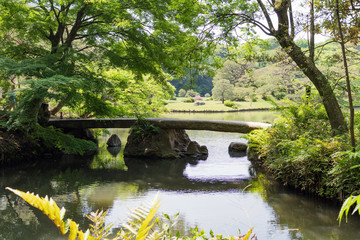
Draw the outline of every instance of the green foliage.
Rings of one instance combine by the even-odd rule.
[[[258,99],[256,95],[252,95],[251,98],[252,103],[253,102],[257,102]]]
[[[131,126],[130,130],[130,134],[134,136],[135,138],[140,140],[153,135],[159,133],[160,129],[160,128],[154,125],[145,119],[139,118],[136,123]]]
[[[212,91],[212,97],[217,100],[221,100],[223,103],[225,100],[229,100],[233,98],[233,85],[230,84],[229,80],[223,79],[222,79],[215,82],[214,87]]]
[[[195,99],[191,97],[187,98],[182,101],[185,103],[194,103],[195,101]]]
[[[208,98],[212,96],[208,93],[207,93],[203,96]]]
[[[271,128],[264,130],[258,130],[254,131],[248,135],[249,141],[249,154],[258,156],[265,168],[275,175],[283,184],[287,185],[328,198],[337,198],[342,191],[347,194],[351,193],[358,185],[359,174],[351,175],[348,167],[355,166],[347,160],[342,161],[334,157],[334,153],[345,150],[349,147],[346,143],[346,136],[338,137],[333,137],[329,126],[324,108],[320,103],[314,104],[314,99],[304,99],[301,104],[290,103],[287,107],[282,109],[280,118],[276,120]],[[345,170],[345,176],[340,174],[341,170]],[[346,185],[341,179],[348,181]],[[348,187],[352,185],[352,190]]]
[[[33,135],[40,140],[39,142],[43,144],[49,148],[54,148],[65,151],[71,154],[78,154],[83,155],[87,151],[96,151],[97,147],[95,143],[81,139],[76,138],[68,134],[63,134],[60,130],[53,127],[43,127],[39,125],[36,125]]]
[[[264,100],[266,101],[270,98],[266,95],[264,94],[260,97]]]
[[[345,212],[346,219],[346,223],[347,221],[348,214],[350,210],[353,206],[355,203],[356,205],[354,209],[353,208],[352,214],[353,214],[358,211],[360,215],[360,195],[355,196],[351,195],[344,201],[342,206],[339,212],[338,218],[339,222],[339,224],[341,224],[342,218]]]
[[[235,106],[236,106],[234,102],[230,101],[225,101],[224,104],[225,106],[233,108]]]
[[[248,87],[250,84],[251,79],[242,79],[241,77],[247,73],[245,72],[248,72],[250,67],[250,63],[244,62],[239,63],[236,61],[230,60],[226,60],[223,66],[223,67],[217,70],[213,81],[215,86],[216,81],[223,79],[229,80],[230,84],[235,85],[243,87]]]
[[[195,97],[201,95],[195,91],[190,89],[190,90],[187,91],[185,97]]]
[[[178,97],[185,97],[186,93],[187,92],[183,89],[180,89],[178,93]]]
[[[253,93],[253,88],[249,87],[245,88],[246,87],[235,87],[234,90],[234,97],[236,101],[246,101],[246,99],[248,99]]]
[[[339,192],[344,195],[345,194],[360,194],[360,181],[359,183],[360,175],[360,170],[359,172],[360,164],[360,151],[358,148],[356,152],[350,151],[343,151],[337,152],[332,155],[334,162],[334,168],[329,172],[329,176],[331,180],[331,184],[338,189]]]
[[[80,0],[68,1],[58,0],[50,1],[24,1],[10,0],[0,2],[0,43],[0,65],[1,87],[10,95],[16,94],[17,107],[12,113],[8,124],[10,128],[21,128],[29,131],[37,121],[37,115],[41,102],[49,102],[53,108],[51,113],[55,114],[63,107],[81,117],[111,117],[140,115],[145,116],[155,115],[163,109],[165,100],[173,95],[173,88],[165,81],[170,77],[164,69],[172,75],[181,74],[190,62],[196,65],[202,56],[207,56],[210,52],[197,37],[198,27],[202,20],[197,15],[203,11],[200,3],[187,0],[180,2],[171,0],[164,2],[152,0],[148,2],[138,1],[85,1]],[[9,80],[14,77],[18,83],[14,92],[10,91]],[[14,108],[14,101],[3,102],[3,109],[9,110]]]

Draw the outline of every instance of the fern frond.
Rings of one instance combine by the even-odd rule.
[[[159,205],[160,201],[158,200],[157,200],[152,208],[151,208],[149,213],[145,219],[142,223],[138,231],[138,233],[136,239],[137,240],[144,240],[147,236],[152,228],[155,222],[153,220],[160,206]]]
[[[239,240],[249,240],[253,239],[255,240],[258,238],[254,235],[252,235],[253,228],[252,228],[246,233],[248,234],[239,237]]]
[[[69,232],[68,240],[93,240],[89,234],[89,230],[86,231],[85,234],[80,230],[78,229],[78,225],[73,221],[69,218],[65,223],[63,220],[65,213],[65,208],[60,209],[52,198],[48,199],[48,197],[43,198],[33,194],[33,193],[25,192],[7,187],[6,189],[12,192],[17,195],[23,199],[32,206],[38,209],[48,216],[49,218],[56,226],[64,236]]]
[[[108,211],[101,211],[97,210],[96,212],[92,212],[88,215],[85,216],[95,224],[90,224],[91,229],[89,230],[93,233],[94,239],[95,240],[101,240],[106,238],[110,233],[110,229],[112,228],[113,224],[108,225],[104,225],[105,221],[105,216],[107,215]]]
[[[159,205],[160,201],[158,199],[158,193],[154,199],[151,203],[144,203],[140,206],[133,210],[130,217],[127,221],[123,226],[123,231],[118,233],[122,238],[129,240],[133,239],[138,240],[145,240],[149,235],[149,238],[153,239],[153,237],[159,238],[161,234],[155,231],[150,237],[149,234],[153,228],[155,223],[154,219],[157,212],[160,206]]]

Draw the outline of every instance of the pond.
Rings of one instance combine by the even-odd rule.
[[[198,161],[172,160],[150,162],[137,159],[123,159],[122,151],[109,153],[104,145],[109,135],[103,134],[100,138],[101,151],[96,156],[83,159],[68,157],[63,165],[36,167],[24,170],[12,169],[2,169],[0,176],[0,239],[63,239],[49,220],[38,211],[30,207],[11,193],[3,189],[7,186],[22,190],[35,192],[42,196],[47,195],[52,196],[59,206],[64,206],[67,210],[66,216],[78,222],[82,229],[87,228],[89,221],[83,216],[98,209],[110,210],[105,222],[114,224],[113,233],[118,230],[129,214],[129,210],[146,200],[151,200],[158,192],[161,203],[159,213],[166,213],[171,216],[180,213],[176,230],[189,235],[191,227],[197,226],[207,232],[211,230],[217,234],[230,235],[237,235],[240,229],[243,234],[253,227],[258,239],[278,239],[282,240],[307,239],[321,240],[336,239],[360,239],[360,221],[358,217],[350,217],[348,223],[338,227],[337,217],[339,205],[323,201],[282,187],[254,168],[246,157],[230,157],[227,146],[233,141],[246,141],[241,134],[204,131],[187,131],[191,139],[209,147],[209,155],[207,159]],[[273,121],[275,115],[270,112],[242,112],[244,113],[200,114],[192,114],[184,113],[164,115],[170,117],[195,119],[218,119],[248,121]],[[109,129],[110,133],[119,134],[124,147],[128,133],[128,129]],[[66,162],[80,162],[70,168]]]

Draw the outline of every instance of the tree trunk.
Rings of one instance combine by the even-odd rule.
[[[55,107],[50,110],[51,115],[56,115],[61,109],[65,104],[65,101],[61,100],[60,100]]]
[[[310,5],[310,32],[309,49],[309,56],[310,58],[314,63],[315,59],[315,25],[314,8],[314,0],[311,0]]]
[[[42,102],[43,102],[43,99],[35,99],[25,107],[21,114],[21,118],[25,120],[20,121],[22,122],[22,127],[24,127],[27,131],[29,126],[34,126],[38,121],[38,117]],[[15,121],[17,119],[12,119],[12,121]]]
[[[301,48],[296,45],[289,33],[289,20],[288,11],[291,0],[285,0],[276,5],[274,9],[278,18],[278,30],[271,32],[278,41],[280,45],[287,53],[302,71],[316,87],[322,99],[333,133],[334,134],[344,134],[347,130],[347,126],[342,112],[331,86],[324,74],[318,69],[313,61],[302,52]],[[267,18],[270,26],[272,26],[271,19]],[[268,15],[267,11],[263,10],[264,15]],[[262,4],[260,0],[257,1]]]
[[[354,122],[354,110],[352,96],[350,80],[347,61],[345,45],[344,37],[343,33],[340,19],[339,6],[339,2],[340,1],[336,0],[336,14],[338,29],[339,36],[340,38],[340,46],[341,44],[343,62],[347,88],[349,102],[350,114],[350,138],[352,150],[354,153],[356,145],[355,143]]]
[[[317,89],[321,97],[329,119],[330,123],[332,129],[334,134],[341,134],[347,132],[347,126],[343,115],[337,100],[328,80],[316,66],[314,62],[302,52],[300,48],[296,45],[289,35],[284,31],[277,31],[275,36],[281,46],[287,53],[291,57],[306,76],[310,79]]]

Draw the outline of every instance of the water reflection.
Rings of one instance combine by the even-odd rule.
[[[156,193],[160,191],[161,206],[160,211],[173,215],[180,212],[180,221],[176,229],[183,233],[189,233],[190,227],[198,226],[207,230],[212,229],[215,233],[236,235],[239,229],[244,233],[252,226],[259,239],[278,239],[282,240],[307,239],[358,239],[360,222],[358,218],[352,216],[348,224],[343,224],[340,229],[336,220],[339,207],[283,188],[255,169],[245,157],[231,157],[228,153],[228,145],[233,141],[243,141],[240,134],[203,131],[188,131],[190,138],[209,148],[208,160],[195,161],[190,159],[180,159],[151,161],[123,158],[122,150],[117,154],[110,153],[104,144],[110,135],[104,135],[100,141],[102,148],[97,156],[90,161],[86,160],[86,164],[78,164],[69,169],[49,167],[43,168],[35,167],[24,170],[8,169],[0,171],[0,239],[62,239],[57,230],[47,218],[4,189],[8,186],[22,190],[28,190],[38,193],[42,196],[51,195],[59,205],[67,209],[66,217],[74,219],[82,229],[87,228],[89,221],[83,216],[98,209],[110,209],[105,223],[114,223],[114,233],[120,228],[123,221],[125,221],[130,209],[135,207],[143,201],[152,199]],[[111,134],[117,133],[124,145],[128,134],[126,129],[113,129]]]

